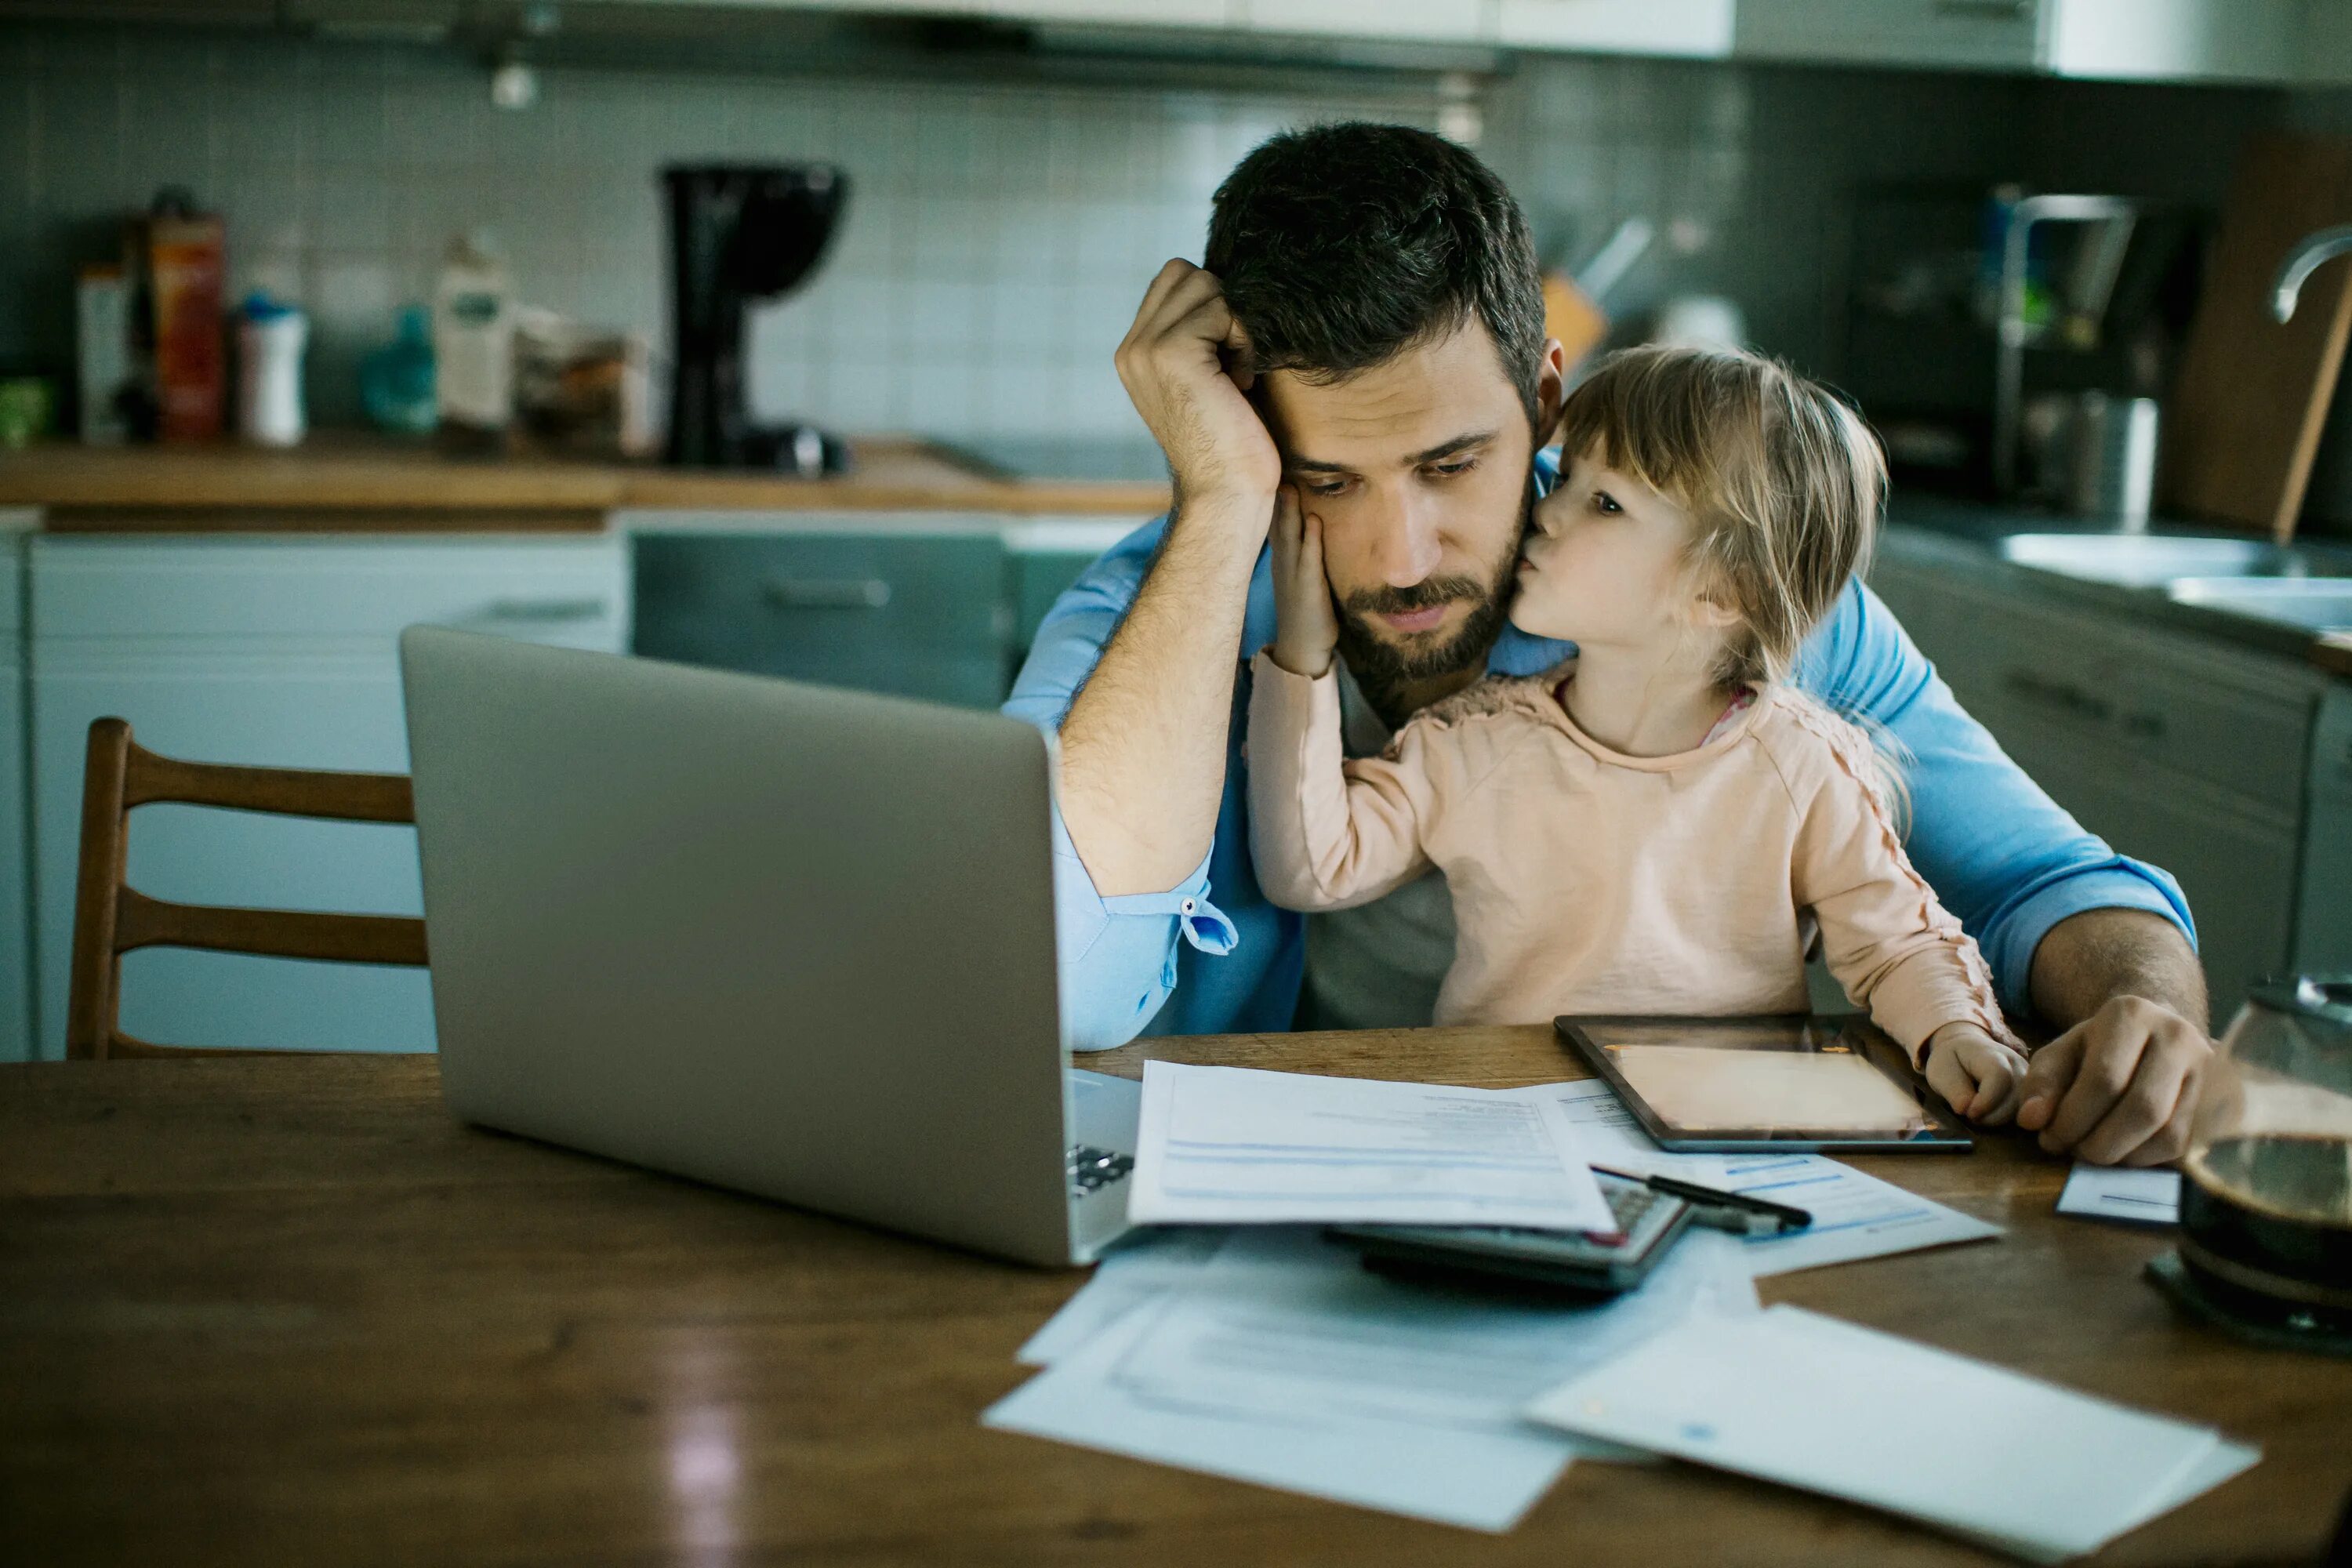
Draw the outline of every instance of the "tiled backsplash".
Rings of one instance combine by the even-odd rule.
[[[290,293],[315,317],[309,386],[317,420],[354,418],[358,358],[389,333],[399,305],[425,298],[451,235],[485,226],[500,241],[525,300],[597,322],[665,332],[663,237],[654,174],[667,162],[711,158],[838,161],[855,183],[837,247],[811,287],[757,322],[755,399],[767,415],[804,414],[846,430],[902,429],[950,437],[1128,435],[1137,428],[1109,358],[1152,271],[1170,255],[1197,257],[1210,194],[1238,156],[1280,126],[1358,114],[1435,125],[1440,103],[1433,79],[1334,73],[1323,86],[1281,93],[546,69],[538,104],[519,113],[492,108],[483,68],[455,52],[402,45],[307,42],[265,35],[0,24],[0,364],[68,365],[72,264],[109,253],[113,218],[175,182],[228,215],[233,286]],[[1626,215],[1657,219],[1664,237],[1622,303],[1635,309],[1677,290],[1730,294],[1765,347],[1818,364],[1828,344],[1823,285],[1838,200],[1857,179],[2067,182],[2074,168],[2214,195],[2238,130],[2279,112],[2280,94],[2078,88],[2008,79],[1557,58],[1525,60],[1485,91],[1483,150],[1519,192],[1546,246],[1580,258]]]

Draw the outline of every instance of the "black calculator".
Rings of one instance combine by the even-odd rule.
[[[1542,1285],[1584,1296],[1618,1295],[1640,1284],[1693,1219],[1696,1210],[1688,1200],[1656,1191],[1640,1182],[1596,1172],[1596,1179],[1618,1226],[1612,1231],[1569,1232],[1515,1226],[1334,1226],[1324,1234],[1360,1253],[1367,1267],[1404,1277],[1469,1273]]]

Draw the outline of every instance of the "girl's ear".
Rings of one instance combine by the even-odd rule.
[[[1692,601],[1691,615],[1695,625],[1712,631],[1727,632],[1739,626],[1743,618],[1738,608],[1711,594],[1701,594]]]

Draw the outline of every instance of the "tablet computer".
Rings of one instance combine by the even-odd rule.
[[[1563,1041],[1610,1085],[1646,1133],[1663,1149],[1678,1152],[1757,1152],[1767,1149],[1808,1152],[1970,1152],[1975,1145],[1967,1126],[1915,1072],[1902,1048],[1864,1017],[1793,1015],[1718,1018],[1637,1016],[1562,1016],[1554,1025]]]

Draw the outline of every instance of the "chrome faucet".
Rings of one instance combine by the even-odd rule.
[[[2273,300],[2273,311],[2278,322],[2286,323],[2294,315],[2301,288],[2314,270],[2336,256],[2352,252],[2352,224],[2318,230],[2305,237],[2292,248],[2282,264],[2275,281]]]

